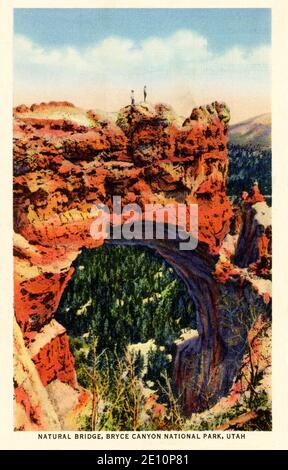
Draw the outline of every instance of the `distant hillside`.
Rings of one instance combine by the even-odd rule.
[[[228,146],[229,152],[229,168],[227,186],[229,195],[239,195],[244,191],[248,191],[255,180],[257,180],[263,194],[267,195],[271,195],[272,190],[271,171],[271,114],[267,113],[250,119],[230,127],[229,142]]]
[[[247,146],[248,145],[259,146],[263,148],[271,148],[271,113],[267,113],[256,117],[254,117],[242,122],[231,126],[230,129],[229,142],[235,145]]]

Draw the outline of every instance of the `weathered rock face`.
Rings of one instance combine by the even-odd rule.
[[[22,334],[17,322],[14,322],[14,373],[15,395],[15,405],[14,409],[16,430],[34,430],[49,429],[60,430],[61,428],[58,417],[50,400],[46,389],[41,381],[29,354],[25,347]]]
[[[113,195],[121,196],[123,204],[136,202],[142,207],[147,203],[196,203],[199,209],[199,246],[192,252],[181,251],[177,242],[150,242],[151,247],[169,262],[186,283],[197,310],[199,337],[180,355],[177,379],[180,388],[184,388],[187,413],[208,406],[230,387],[231,378],[225,358],[227,347],[219,329],[219,282],[215,273],[215,262],[224,238],[228,234],[232,210],[226,194],[227,154],[227,136],[229,112],[225,105],[217,103],[194,109],[190,117],[181,124],[170,108],[164,105],[141,105],[124,107],[116,117],[81,110],[68,103],[54,103],[19,107],[14,110],[14,150],[15,316],[23,334],[26,346],[45,387],[55,379],[77,388],[74,366],[65,331],[53,318],[64,289],[73,273],[72,263],[83,247],[98,247],[105,239],[95,240],[90,236],[90,226],[96,215],[91,212],[93,204],[101,202],[111,207]],[[203,400],[204,391],[211,398]]]
[[[234,263],[241,267],[249,267],[253,269],[256,274],[264,278],[271,279],[272,242],[271,209],[266,203],[264,197],[260,192],[257,182],[253,187],[250,196],[247,192],[242,195],[242,199],[240,206],[242,205],[243,221],[241,228],[238,245],[234,258]]]

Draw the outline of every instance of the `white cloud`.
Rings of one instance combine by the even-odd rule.
[[[31,66],[36,67],[36,71],[43,67],[53,67],[54,72],[66,70],[69,74],[73,69],[73,74],[86,72],[90,74],[114,74],[136,74],[146,69],[161,73],[166,70],[176,74],[189,74],[192,69],[204,67],[205,70],[224,67],[242,67],[257,65],[265,66],[269,63],[270,49],[267,45],[248,50],[238,47],[231,48],[219,55],[211,52],[207,39],[197,33],[187,30],[179,30],[168,38],[151,37],[137,44],[129,39],[118,37],[108,37],[96,44],[81,50],[74,47],[45,48],[33,42],[28,38],[22,35],[16,35],[14,45],[14,58],[16,67],[20,66],[27,69]]]
[[[29,67],[30,64],[35,65],[44,65],[58,67],[69,67],[73,66],[77,68],[82,65],[86,65],[85,61],[83,61],[79,52],[74,48],[70,47],[49,49],[45,49],[33,42],[28,38],[22,35],[15,35],[14,42],[14,62],[16,66],[19,64]]]
[[[264,66],[269,65],[270,61],[270,46],[260,46],[248,51],[242,48],[238,47],[234,47],[225,52],[223,55],[216,58],[216,64],[222,65],[247,66]]]

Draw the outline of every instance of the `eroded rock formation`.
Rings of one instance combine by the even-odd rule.
[[[233,254],[228,255],[227,239],[233,212],[226,193],[226,180],[228,160],[227,143],[229,112],[224,104],[217,103],[194,109],[188,119],[180,120],[167,105],[146,105],[128,106],[120,110],[117,116],[82,110],[66,102],[17,107],[14,111],[14,201],[15,316],[24,338],[27,353],[33,362],[43,385],[47,387],[55,381],[65,383],[82,398],[83,394],[78,386],[66,331],[53,318],[63,292],[73,273],[72,263],[83,247],[98,247],[105,239],[95,240],[90,236],[90,226],[96,215],[91,211],[93,204],[101,202],[111,208],[113,195],[121,196],[123,204],[136,202],[142,207],[147,203],[196,203],[199,209],[199,242],[197,250],[190,252],[179,250],[178,242],[152,241],[147,243],[171,264],[187,285],[197,310],[199,336],[187,344],[177,359],[176,380],[185,397],[186,414],[208,407],[229,390],[237,367],[237,360],[232,369],[233,352],[229,345],[229,333],[220,326],[223,313],[221,303],[223,284],[229,295],[240,297],[250,281],[246,276],[244,285],[240,267],[233,271]],[[18,402],[20,384],[16,381],[16,402]]]

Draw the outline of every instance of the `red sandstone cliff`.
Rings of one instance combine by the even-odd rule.
[[[217,102],[193,110],[190,117],[182,123],[167,105],[146,105],[128,106],[120,110],[116,119],[90,111],[86,112],[66,102],[17,107],[14,111],[14,204],[15,316],[23,334],[28,353],[34,364],[44,387],[57,380],[77,389],[73,360],[65,330],[52,319],[64,289],[73,273],[72,263],[81,248],[98,246],[105,240],[95,241],[90,237],[91,209],[94,202],[103,202],[109,206],[113,195],[120,195],[124,204],[136,202],[142,207],[146,203],[196,203],[199,209],[199,250],[190,258],[171,246],[156,245],[155,249],[176,267],[191,288],[198,311],[200,336],[189,351],[190,357],[196,354],[200,365],[212,375],[211,396],[216,396],[225,381],[223,377],[219,378],[219,364],[223,362],[225,354],[217,325],[219,314],[217,307],[218,291],[216,278],[221,279],[224,263],[215,270],[215,259],[229,230],[232,211],[226,192],[226,178],[228,161],[227,138],[229,112],[226,106]],[[191,393],[187,395],[188,411],[201,405],[201,399]],[[199,379],[182,369],[180,376],[195,382]],[[16,382],[15,403],[19,402],[19,386]],[[203,353],[208,358],[203,366]]]

